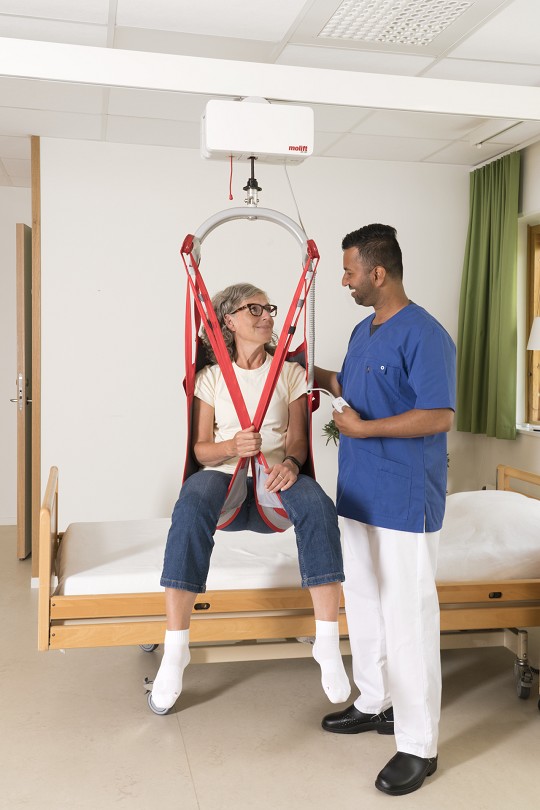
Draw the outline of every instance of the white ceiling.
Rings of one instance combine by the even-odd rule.
[[[369,24],[397,11],[416,15],[412,22],[421,26],[423,14],[432,22],[453,12],[454,20],[424,45],[335,36],[321,36],[322,30],[342,4],[341,0],[99,0],[0,0],[0,37],[107,48],[315,68],[536,87],[540,86],[540,0],[346,0],[340,17],[345,23],[360,8]],[[0,186],[30,186],[30,135],[195,148],[199,146],[201,115],[210,96],[14,78],[2,73],[0,52]],[[540,138],[540,122],[464,115],[449,115],[322,104],[312,104],[315,114],[315,154],[321,156],[453,164],[472,166]],[[408,22],[404,33],[416,32]]]

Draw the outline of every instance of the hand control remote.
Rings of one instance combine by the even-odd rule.
[[[348,403],[341,397],[336,397],[338,398],[332,399],[332,407],[341,414],[343,411],[343,407],[350,407]]]

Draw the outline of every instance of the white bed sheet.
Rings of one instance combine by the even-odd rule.
[[[519,579],[540,578],[540,501],[514,492],[488,490],[458,493],[448,496],[445,517],[440,540],[437,576],[438,582],[498,579]]]
[[[540,578],[540,502],[512,492],[476,491],[450,495],[447,499],[446,515],[441,537],[437,578],[438,582],[501,579]],[[159,583],[167,534],[170,524],[169,518],[133,521],[71,524],[65,532],[58,560],[58,593],[69,595],[156,592],[162,590]],[[253,589],[279,587],[299,587],[300,581],[294,532],[290,529],[285,532],[266,535],[243,532],[217,532],[207,586],[208,590]]]
[[[159,585],[167,536],[171,519],[151,519],[134,521],[83,523],[70,524],[63,537],[57,562],[58,586],[56,594],[74,595],[157,592],[164,589]],[[207,590],[251,589],[300,586],[300,577],[294,532],[292,528],[282,533],[258,534],[247,532],[217,532],[207,585]]]

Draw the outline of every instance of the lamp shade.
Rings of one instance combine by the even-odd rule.
[[[534,318],[527,346],[527,350],[540,350],[540,315]]]

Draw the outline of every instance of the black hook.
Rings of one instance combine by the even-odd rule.
[[[257,191],[261,191],[262,189],[258,184],[258,182],[254,176],[254,162],[258,158],[254,156],[250,156],[249,159],[251,162],[251,177],[247,181],[247,185],[242,189],[246,191],[251,189],[255,189]]]

